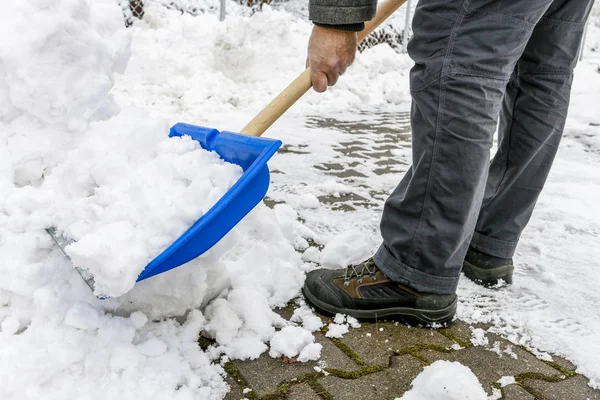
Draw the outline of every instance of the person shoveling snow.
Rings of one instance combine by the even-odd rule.
[[[408,53],[415,62],[410,78],[413,165],[387,200],[381,219],[382,244],[374,256],[359,264],[336,270],[316,270],[308,274],[303,291],[309,303],[326,312],[347,314],[359,318],[404,317],[425,325],[448,324],[454,317],[457,305],[456,291],[460,273],[485,286],[512,282],[513,256],[522,231],[526,227],[555,157],[563,131],[568,110],[571,84],[585,25],[594,0],[522,0],[507,2],[473,2],[432,0],[418,2],[413,21],[414,35],[408,45]],[[307,60],[314,90],[322,93],[337,81],[354,59],[357,44],[356,34],[373,15],[377,1],[342,0],[332,5],[314,0],[310,4],[310,18],[315,24],[309,43]],[[499,117],[499,148],[490,164],[490,152]]]

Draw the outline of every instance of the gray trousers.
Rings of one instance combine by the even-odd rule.
[[[520,236],[528,221],[548,175],[560,142],[568,110],[572,77],[586,21],[594,0],[420,0],[413,19],[414,35],[407,49],[415,64],[410,73],[412,145],[412,166],[386,202],[380,224],[383,242],[374,257],[377,265],[390,279],[407,284],[420,291],[445,294],[455,292],[465,255],[469,246],[491,255],[512,258]],[[499,148],[490,164],[493,135],[498,127]]]

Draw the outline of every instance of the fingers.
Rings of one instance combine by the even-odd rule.
[[[333,69],[326,73],[328,78],[328,85],[330,86],[334,86],[337,82],[339,78],[340,74],[339,73],[339,69]]]
[[[313,88],[316,92],[321,93],[326,91],[329,81],[327,74],[321,71],[315,70],[311,68],[311,80]]]
[[[311,70],[311,80],[314,90],[320,93],[325,92],[328,86],[334,86],[337,82],[341,74],[339,72],[341,68],[335,67],[336,68],[328,67],[310,66]]]

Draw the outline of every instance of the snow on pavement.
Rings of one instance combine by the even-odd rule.
[[[122,296],[104,302],[96,299],[43,231],[52,220],[48,203],[64,198],[63,187],[48,187],[54,172],[94,133],[116,138],[116,121],[159,130],[178,121],[237,131],[302,69],[310,25],[304,18],[268,7],[250,17],[235,2],[228,2],[229,17],[221,24],[216,13],[193,17],[149,3],[144,19],[125,31],[119,11],[112,0],[85,2],[74,0],[31,0],[0,6],[0,32],[4,38],[19,30],[28,46],[12,40],[0,43],[0,92],[0,257],[0,398],[37,398],[50,392],[58,398],[222,398],[227,390],[221,365],[211,362],[222,354],[232,358],[256,358],[274,344],[274,354],[296,354],[303,360],[315,359],[320,351],[308,336],[321,326],[307,311],[300,311],[290,324],[271,310],[298,295],[305,273],[323,255],[307,241],[330,246],[324,254],[333,267],[336,255],[350,259],[378,245],[378,222],[384,193],[391,191],[410,161],[410,149],[405,142],[350,167],[365,176],[336,176],[311,166],[341,160],[345,166],[356,161],[340,152],[340,143],[359,141],[358,148],[376,148],[387,127],[406,123],[400,112],[409,110],[407,73],[412,61],[384,45],[364,51],[336,86],[323,95],[309,93],[264,135],[281,139],[293,152],[282,151],[269,163],[274,177],[268,197],[282,202],[273,211],[260,204],[225,240],[204,256],[184,266],[142,282]],[[574,362],[596,387],[600,386],[600,317],[597,312],[599,280],[595,252],[600,234],[600,178],[598,168],[600,149],[597,93],[600,89],[599,58],[591,50],[600,40],[597,6],[588,34],[587,57],[577,70],[570,116],[563,143],[545,192],[518,249],[515,285],[490,292],[462,279],[458,315],[465,321],[494,323],[491,330],[540,352],[559,353]],[[351,194],[367,200],[348,212],[322,200]],[[399,159],[391,173],[372,173],[385,156]],[[199,332],[211,335],[217,343],[204,352],[196,345]],[[448,368],[466,378],[461,383],[478,386],[461,367],[441,365],[439,373]],[[340,246],[339,234],[354,231],[346,237],[362,240],[359,247]],[[352,133],[343,130],[343,123],[360,127]],[[348,320],[333,329],[341,331],[354,324]],[[158,146],[160,135],[154,134],[149,144]],[[38,30],[22,29],[34,23]],[[367,129],[377,123],[381,130]],[[302,259],[296,250],[306,251]]]
[[[425,367],[421,373],[413,380],[411,389],[400,398],[395,400],[487,400],[488,398],[480,382],[471,370],[467,367],[458,362],[454,362],[439,360]]]

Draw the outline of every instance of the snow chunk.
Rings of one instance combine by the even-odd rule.
[[[306,304],[302,304],[302,306],[294,310],[294,312],[290,320],[293,322],[301,322],[304,329],[313,332],[321,329],[323,325],[322,321],[319,316],[314,315],[311,309]]]
[[[148,322],[148,318],[143,312],[139,311],[134,311],[136,312],[131,313],[129,317],[129,318],[133,324],[136,328],[137,329],[141,328]]]
[[[334,318],[334,323],[337,324],[343,324],[346,320],[346,316],[342,314],[338,313],[337,313]]]
[[[348,333],[349,329],[347,324],[341,324],[343,325],[333,323],[329,323],[328,330],[326,334],[326,337],[335,338],[342,338],[344,334]]]
[[[310,262],[319,263],[321,258],[321,253],[319,249],[315,247],[308,247],[304,252],[302,255],[302,260],[306,262]]]
[[[322,345],[318,343],[311,343],[303,348],[298,357],[298,361],[302,362],[313,361],[318,360],[321,356]]]
[[[497,382],[502,386],[500,387],[504,387],[508,385],[513,384],[516,382],[514,376],[502,376]]]
[[[314,346],[309,347],[309,345],[315,344],[313,335],[309,331],[299,327],[292,326],[288,326],[275,333],[270,342],[270,348],[269,355],[274,358],[280,357],[283,355],[290,358],[300,355],[306,361],[313,359],[318,347]],[[320,354],[320,344],[318,350],[318,354]]]
[[[327,243],[321,253],[321,263],[323,267],[332,269],[345,267],[353,264],[357,264],[365,260],[371,256],[371,247],[370,242],[364,233],[358,230],[351,230],[335,237]]]
[[[489,342],[488,338],[486,337],[486,333],[483,329],[479,328],[475,328],[471,327],[472,332],[472,336],[470,340],[471,342],[474,346],[486,346],[490,343]]]
[[[356,329],[361,327],[361,325],[357,319],[351,316],[347,316],[346,321],[347,319],[347,322],[351,327]]]
[[[304,194],[298,197],[298,204],[301,208],[305,208],[314,209],[318,208],[320,204],[318,198],[312,194]]]
[[[396,400],[486,400],[487,396],[480,382],[470,369],[458,362],[452,362],[440,360],[433,363],[425,368],[412,382],[412,389]]]

